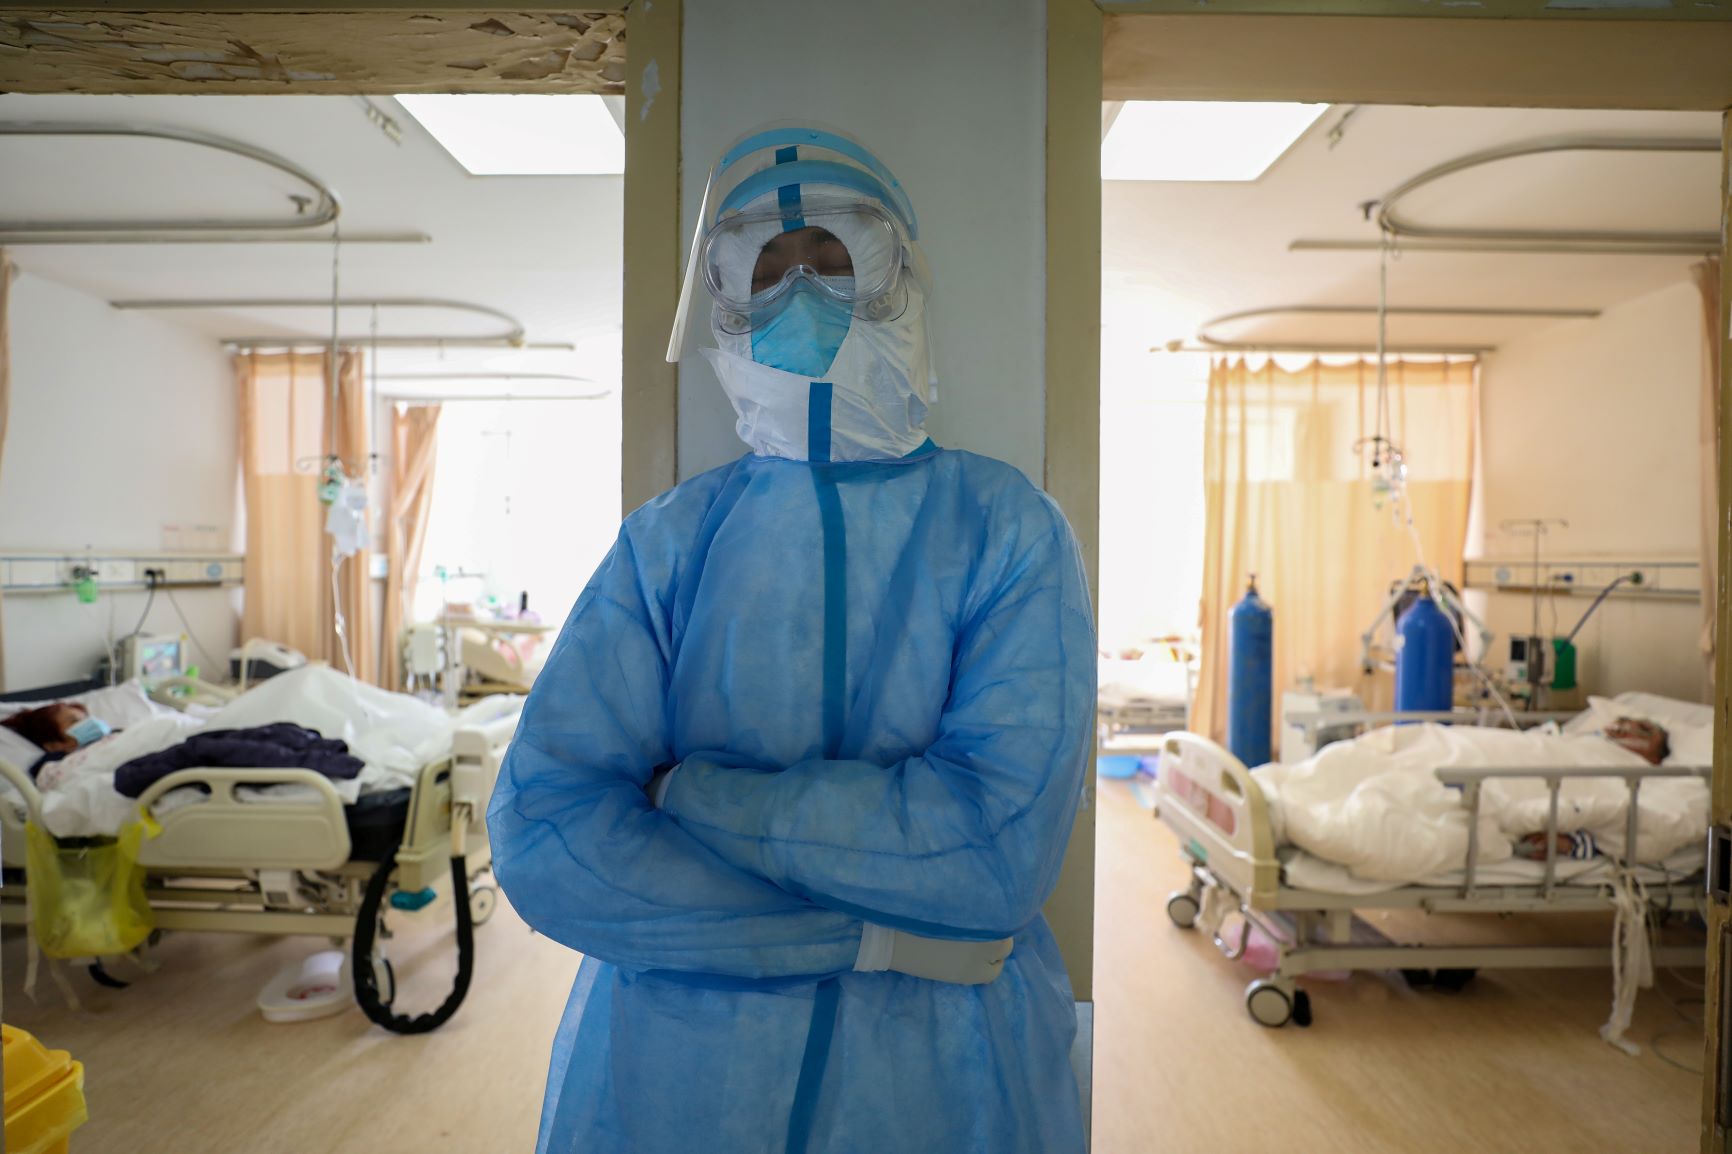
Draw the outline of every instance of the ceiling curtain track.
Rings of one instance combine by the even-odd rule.
[[[0,137],[97,137],[160,140],[209,149],[246,160],[287,175],[304,187],[308,195],[292,197],[299,209],[292,217],[225,217],[197,220],[107,218],[81,221],[63,221],[0,218],[0,245],[31,245],[166,243],[240,244],[329,241],[319,230],[335,224],[342,210],[337,192],[310,171],[282,155],[238,140],[195,129],[110,122],[24,122],[0,123]],[[427,243],[431,238],[420,232],[358,234],[344,237],[344,243]]]
[[[1289,251],[1357,251],[1378,249],[1388,242],[1405,251],[1474,252],[1506,252],[1518,254],[1695,255],[1718,253],[1720,244],[1719,232],[1612,229],[1495,228],[1426,225],[1400,213],[1400,203],[1416,191],[1467,170],[1519,158],[1556,153],[1719,153],[1719,138],[1620,137],[1585,134],[1563,134],[1530,139],[1468,153],[1425,170],[1375,200],[1360,205],[1367,217],[1378,225],[1383,241],[1299,239],[1290,243]]]
[[[422,335],[378,336],[371,334],[335,334],[336,343],[373,345],[380,348],[449,347],[503,347],[546,350],[572,350],[570,343],[528,343],[522,322],[504,311],[473,302],[439,298],[395,297],[391,298],[352,298],[336,301],[338,308],[413,309],[463,312],[503,321],[504,328],[498,333],[467,336]],[[236,309],[331,309],[332,297],[302,298],[234,298],[116,300],[109,305],[122,311],[190,311]],[[332,337],[308,335],[304,336],[243,336],[222,338],[224,343],[236,348],[279,348],[315,344],[327,348]]]
[[[1476,356],[1495,351],[1496,345],[1467,343],[1460,344],[1432,343],[1399,346],[1376,341],[1363,344],[1266,341],[1235,341],[1214,335],[1213,329],[1251,319],[1274,316],[1369,316],[1381,319],[1385,316],[1452,317],[1507,319],[1591,319],[1600,316],[1600,310],[1575,308],[1458,306],[1308,305],[1294,304],[1243,310],[1217,316],[1198,326],[1197,341],[1203,352],[1284,352],[1349,355],[1387,353],[1393,355]],[[1168,347],[1169,351],[1187,351],[1182,347]]]

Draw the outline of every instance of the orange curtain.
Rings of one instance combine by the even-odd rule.
[[[10,392],[9,307],[9,291],[16,269],[5,249],[0,248],[0,453],[3,453],[9,417]],[[5,689],[5,673],[3,628],[0,628],[0,689]]]
[[[402,688],[402,632],[412,620],[412,611],[432,502],[440,405],[415,405],[393,407],[391,434],[391,485],[386,527],[388,570],[384,610],[381,684],[394,689]]]
[[[328,356],[322,353],[243,354],[234,359],[239,399],[240,442],[247,525],[243,639],[268,638],[341,668],[344,661],[335,633],[336,584],[347,623],[355,675],[366,678],[373,670],[365,552],[345,562],[338,581],[333,583],[330,541],[325,532],[326,507],[319,500],[320,475],[334,435],[338,454],[352,474],[368,468],[360,354],[348,351],[339,357],[337,405],[329,405]]]
[[[1711,257],[1693,267],[1703,306],[1705,344],[1699,414],[1700,488],[1700,555],[1702,622],[1699,642],[1711,683],[1716,665],[1716,619],[1720,553],[1719,510],[1721,360],[1724,334],[1721,330],[1721,264],[1719,258]]]
[[[1283,691],[1310,678],[1317,688],[1354,688],[1372,709],[1388,701],[1387,677],[1368,678],[1361,670],[1361,639],[1388,597],[1391,583],[1407,577],[1420,556],[1445,580],[1460,586],[1471,490],[1477,367],[1465,363],[1394,362],[1388,368],[1391,434],[1407,461],[1411,532],[1386,499],[1380,507],[1368,454],[1354,448],[1377,429],[1376,365],[1365,361],[1339,366],[1315,362],[1292,372],[1269,360],[1254,370],[1243,359],[1212,366],[1205,419],[1205,545],[1199,681],[1192,727],[1218,740],[1225,736],[1229,610],[1244,594],[1251,573],[1274,612],[1275,708]]]
[[[371,683],[378,677],[378,639],[374,624],[370,549],[364,547],[355,554],[343,560],[336,580],[338,604],[344,616],[348,660],[352,662],[352,676]],[[362,354],[350,350],[339,357],[336,413],[327,414],[327,438],[334,438],[336,452],[349,475],[369,482],[372,470]],[[371,540],[370,531],[364,539]]]

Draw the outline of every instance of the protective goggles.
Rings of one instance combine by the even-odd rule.
[[[897,219],[874,203],[805,196],[797,203],[736,213],[719,221],[702,239],[698,256],[703,284],[713,300],[715,321],[723,331],[736,334],[751,331],[785,306],[797,289],[809,290],[826,302],[871,322],[898,319],[908,305],[904,277],[912,262],[909,243]]]
[[[690,321],[708,294],[716,326],[733,335],[752,331],[783,308],[796,292],[808,291],[864,320],[897,320],[908,306],[907,276],[926,281],[912,205],[890,171],[855,140],[843,133],[804,125],[781,125],[754,131],[726,150],[707,182],[667,355],[671,362],[681,358]]]

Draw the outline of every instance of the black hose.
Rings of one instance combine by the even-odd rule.
[[[1613,591],[1626,582],[1638,582],[1638,574],[1625,574],[1619,576],[1601,590],[1599,594],[1566,638],[1566,642],[1572,643],[1594,613]]]
[[[102,961],[98,959],[89,964],[88,969],[89,975],[96,983],[110,989],[123,990],[129,988],[130,983],[115,977],[107,971]]]
[[[451,1018],[464,1000],[472,978],[474,954],[473,930],[465,856],[454,856],[451,861],[458,950],[458,970],[451,992],[435,1012],[414,1016],[396,1014],[382,1002],[372,961],[373,948],[389,881],[395,870],[395,861],[388,855],[369,880],[358,915],[351,962],[355,996],[367,1018],[393,1033],[411,1035],[432,1032]]]

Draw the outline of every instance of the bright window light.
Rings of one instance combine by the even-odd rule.
[[[489,94],[467,95],[421,94],[396,96],[397,101],[471,174],[480,176],[503,175],[584,175],[624,173],[624,139],[619,127],[600,95]]]
[[[1132,101],[1123,104],[1102,145],[1102,178],[1108,180],[1197,182],[1214,181],[1248,182],[1260,178],[1324,112],[1328,105],[1266,102],[1202,102]]]

